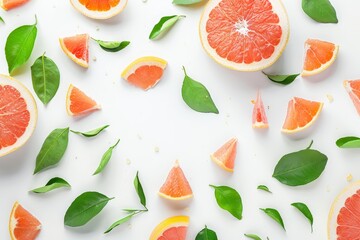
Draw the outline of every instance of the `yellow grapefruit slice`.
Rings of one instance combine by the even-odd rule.
[[[17,202],[15,202],[14,206],[13,206],[9,221],[9,230],[11,238],[11,240],[33,240],[37,237],[41,230],[41,224],[37,218],[35,217],[25,209]]]
[[[211,155],[211,159],[218,165],[223,169],[227,171],[232,172],[234,171],[234,166],[237,150],[237,140],[236,138],[232,138],[222,146],[214,153]]]
[[[314,39],[308,39],[305,43],[305,54],[303,70],[301,74],[303,76],[311,76],[319,73],[325,70],[332,65],[336,58],[338,53],[339,46],[332,43]]]
[[[281,55],[287,43],[289,35],[289,27],[287,14],[280,0],[264,0],[260,1],[248,0],[212,0],[207,3],[202,15],[199,26],[200,39],[203,46],[208,55],[221,65],[235,70],[244,71],[255,71],[263,69],[273,64]]]
[[[157,225],[152,232],[149,239],[152,240],[185,240],[189,223],[189,217],[187,216],[176,216],[166,219]]]
[[[84,15],[90,18],[97,19],[107,19],[115,16],[120,13],[124,9],[127,4],[127,0],[70,0],[71,3],[75,9]]]
[[[30,0],[0,0],[0,5],[3,9],[7,11],[8,10],[18,7],[28,2]]]
[[[24,145],[31,136],[36,126],[37,120],[37,108],[36,103],[32,95],[24,85],[13,78],[4,75],[0,75],[0,157],[12,152]]]
[[[160,80],[167,65],[167,62],[163,59],[157,57],[151,56],[145,56],[147,57],[142,57],[134,61],[126,67],[124,71],[122,72],[121,77],[130,83],[144,90],[148,90],[150,88],[154,87]]]
[[[268,122],[264,106],[261,96],[259,91],[258,91],[256,100],[254,106],[252,116],[252,127],[255,128],[268,128]]]
[[[65,54],[73,61],[79,65],[85,68],[88,68],[89,58],[89,52],[88,48],[89,36],[88,34],[79,34],[81,35],[77,35],[69,37],[61,38],[59,39],[60,43],[60,45]]]
[[[345,88],[349,95],[359,115],[360,115],[360,80],[345,80],[343,83]]]
[[[90,112],[97,110],[101,108],[97,103],[78,88],[70,84],[69,88],[68,89],[66,100],[66,108],[69,115],[76,116],[92,113]]]

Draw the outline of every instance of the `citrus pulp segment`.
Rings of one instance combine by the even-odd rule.
[[[253,108],[252,119],[252,127],[255,128],[268,128],[268,122],[264,106],[261,96],[259,91],[258,91],[256,100]]]
[[[359,115],[360,115],[360,80],[345,80],[343,83],[345,88],[349,95]]]
[[[71,3],[74,8],[81,13],[86,16],[90,18],[97,19],[108,19],[117,15],[121,12],[123,11],[127,4],[127,0],[70,0]]]
[[[69,88],[68,89],[66,100],[66,106],[67,112],[69,115],[76,116],[81,115],[88,114],[93,111],[102,108],[97,103],[78,88],[70,84]]]
[[[189,217],[187,216],[175,216],[166,219],[157,225],[152,232],[149,239],[152,240],[185,240],[189,223]]]
[[[80,34],[74,36],[62,38],[59,39],[60,45],[65,54],[73,61],[79,65],[85,68],[88,68],[89,58],[89,52],[88,48],[89,40],[89,35],[87,34]]]
[[[233,172],[234,170],[234,166],[236,157],[237,149],[237,140],[236,138],[232,138],[222,146],[214,153],[210,156],[213,161],[223,169],[229,172]]]

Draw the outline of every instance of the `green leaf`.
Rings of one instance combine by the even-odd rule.
[[[65,128],[61,129],[55,129],[48,135],[43,144],[40,151],[37,156],[36,160],[36,164],[35,168],[34,173],[35,174],[47,168],[57,164],[63,156],[67,148],[68,144],[68,140],[69,128]]]
[[[279,161],[274,170],[273,177],[282,183],[286,185],[293,186],[298,186],[307,184],[317,179],[321,175],[324,170],[328,160],[327,156],[320,152],[319,151],[307,148],[307,149],[296,152],[290,153],[283,156]]]
[[[123,42],[115,41],[106,41],[94,39],[93,40],[97,42],[102,49],[108,52],[117,52],[123,49],[129,45],[130,43],[130,41],[121,41]]]
[[[347,136],[349,137],[344,137],[339,139],[336,141],[336,145],[340,148],[360,148],[360,138],[353,136]]]
[[[329,0],[302,0],[302,8],[305,13],[311,18],[316,21],[322,23],[338,23],[338,21],[336,11],[332,5]]]
[[[45,186],[33,189],[31,192],[38,193],[46,193],[58,188],[67,187],[71,187],[71,185],[65,180],[61,178],[57,177],[50,179],[46,184]]]
[[[162,17],[158,23],[154,26],[149,36],[149,39],[153,40],[161,36],[171,29],[171,27],[181,18],[185,18],[185,16],[183,15],[174,15],[172,16],[168,16]]]
[[[241,198],[239,193],[234,189],[230,187],[226,186],[216,186],[210,185],[211,187],[215,189],[215,197],[219,207],[227,211],[231,214],[236,218],[240,220],[242,219],[242,215],[243,207]]]
[[[171,3],[178,5],[190,5],[202,2],[202,0],[173,0],[173,2]]]
[[[205,228],[200,231],[197,235],[195,239],[196,240],[218,240],[216,232],[215,232],[212,230],[207,228],[207,226],[205,226]]]
[[[104,234],[108,233],[118,226],[129,221],[133,216],[139,213],[140,212],[132,212],[132,213],[117,221],[112,224],[104,233]]]
[[[105,125],[103,126],[86,132],[83,132],[71,130],[70,131],[76,134],[81,135],[85,137],[89,137],[88,138],[97,136],[97,135],[110,126],[111,125]]]
[[[0,17],[0,21],[4,23],[5,23],[5,22],[1,16]]]
[[[264,72],[262,73],[267,76],[269,80],[274,81],[272,82],[278,83],[283,85],[287,85],[293,82],[300,74],[282,75],[271,75]]]
[[[213,113],[218,114],[219,112],[214,102],[213,101],[209,92],[203,84],[194,80],[187,75],[185,68],[183,68],[185,75],[182,87],[182,97],[184,101],[189,107],[198,112],[207,113]]]
[[[260,185],[256,188],[259,190],[266,191],[264,192],[272,193],[267,186],[263,185]]]
[[[304,203],[298,202],[294,202],[296,203],[292,203],[291,205],[299,210],[309,221],[311,225],[311,230],[313,233],[313,217],[311,212],[309,208]]]
[[[254,234],[244,234],[244,236],[246,236],[248,238],[255,240],[262,240],[260,237]]]
[[[75,227],[82,226],[89,222],[93,218],[100,213],[110,200],[114,198],[109,198],[101,193],[95,192],[85,192],[77,197],[71,204],[67,210],[64,217],[64,223],[66,226]]]
[[[8,65],[8,70],[10,75],[13,75],[14,71],[25,63],[29,58],[32,52],[36,38],[37,34],[37,19],[34,25],[25,25],[17,28],[10,33],[7,39],[5,47],[5,52],[6,58]]]
[[[103,155],[99,165],[95,172],[94,171],[93,175],[97,175],[98,173],[102,172],[107,165],[111,158],[113,150],[118,144],[120,141],[120,139],[118,139],[118,141],[106,151]]]
[[[59,87],[60,81],[60,73],[58,68],[56,64],[49,58],[43,55],[37,59],[31,67],[32,81],[33,87],[35,92],[41,101],[45,104],[49,103],[50,101],[55,95]]]
[[[139,179],[138,173],[138,171],[134,180],[134,186],[137,193],[139,197],[141,205],[142,204],[146,209],[146,198],[144,193],[143,188]]]
[[[274,220],[279,224],[281,225],[284,230],[285,230],[285,227],[281,216],[279,212],[275,209],[269,208],[265,208],[267,209],[260,208],[260,210],[261,210]]]

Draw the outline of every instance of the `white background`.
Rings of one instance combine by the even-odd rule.
[[[313,21],[304,14],[301,8],[301,1],[283,1],[289,16],[291,33],[288,45],[279,61],[266,71],[270,73],[298,73],[302,67],[304,41],[308,38],[317,38],[340,44],[339,56],[331,68],[318,76],[305,79],[299,78],[290,86],[281,86],[268,81],[261,72],[245,73],[229,70],[216,64],[202,49],[198,34],[198,24],[203,6],[191,7],[181,7],[173,5],[170,0],[130,0],[124,12],[111,20],[101,21],[91,20],[74,10],[69,1],[34,0],[24,6],[7,12],[0,12],[7,24],[0,23],[0,49],[4,49],[6,38],[13,29],[21,25],[34,23],[34,14],[38,16],[38,34],[34,50],[30,59],[15,77],[25,84],[32,92],[30,65],[44,52],[56,62],[61,72],[61,85],[55,97],[46,107],[37,98],[39,117],[37,127],[32,137],[26,145],[18,151],[0,159],[0,239],[9,239],[8,220],[14,201],[18,201],[42,222],[43,228],[38,240],[91,239],[147,239],[157,223],[170,216],[181,214],[190,215],[191,221],[187,239],[194,239],[197,233],[206,225],[217,232],[219,239],[244,239],[243,233],[255,233],[264,238],[300,240],[327,239],[327,217],[333,199],[347,183],[347,174],[352,174],[355,180],[360,178],[359,150],[338,149],[335,144],[337,138],[348,135],[360,135],[359,126],[360,119],[342,85],[343,80],[360,78],[358,57],[360,52],[359,15],[360,2],[356,0],[341,1],[333,0],[339,19],[339,24],[320,24]],[[302,187],[286,187],[271,177],[275,164],[284,154],[306,148],[312,139],[314,140],[313,148],[324,152],[329,158],[325,171],[317,181]],[[105,124],[111,125],[105,132],[93,139],[86,139],[71,133],[67,152],[58,166],[33,176],[36,156],[45,138],[53,129],[67,127],[76,130],[89,130]],[[325,102],[324,108],[310,136],[300,140],[293,140],[279,132],[286,114],[287,102],[294,96]],[[68,59],[59,46],[58,38],[87,32],[94,38],[106,40],[130,40],[131,44],[121,52],[115,53],[104,52],[92,41],[90,45],[90,67],[86,71]],[[120,78],[121,71],[133,60],[144,55],[154,55],[168,60],[168,66],[161,81],[155,88],[145,92],[128,84]],[[75,228],[64,227],[63,220],[66,209],[76,197],[86,191],[98,191],[110,197],[115,197],[96,218],[83,227]],[[156,194],[177,158],[193,189],[194,199],[187,209],[173,209]],[[206,85],[220,111],[219,115],[198,113],[186,106],[181,97],[181,87],[183,78],[182,65],[186,67],[188,74]],[[65,113],[65,96],[70,83],[80,88],[102,105],[102,110],[80,119],[74,119]],[[244,207],[243,220],[239,221],[217,206],[212,190],[207,184],[228,185],[237,189],[242,196]],[[124,216],[122,208],[140,208],[132,181],[138,170],[147,197],[149,212],[138,216],[104,236],[103,231],[116,220]],[[232,175],[220,169],[210,160],[209,155],[232,137],[237,137],[239,141],[235,170]],[[266,106],[270,127],[267,132],[251,129],[252,100],[260,88]],[[160,17],[175,14],[186,14],[164,38],[158,41],[148,41],[149,32]],[[54,176],[63,177],[72,184],[71,190],[64,189],[41,195],[27,193],[31,189],[41,186]],[[92,176],[103,154],[118,138],[122,139],[104,173]],[[306,203],[314,214],[314,232],[311,234],[309,223],[290,203],[299,201]],[[282,215],[287,231],[283,231],[276,223],[258,209],[267,207],[276,208]],[[8,74],[4,51],[0,51],[0,72]],[[266,184],[274,193],[270,194],[255,189],[260,184]],[[335,100],[331,103],[327,100],[326,94],[331,94]]]

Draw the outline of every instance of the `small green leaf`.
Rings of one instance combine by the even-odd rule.
[[[55,189],[65,187],[71,187],[71,185],[65,180],[61,178],[57,177],[50,179],[46,184],[45,186],[33,189],[31,192],[38,193],[44,193],[49,192]]]
[[[5,23],[5,22],[1,16],[0,17],[0,21],[4,23]]]
[[[209,92],[203,84],[194,80],[187,75],[185,68],[183,68],[185,75],[182,87],[182,97],[184,101],[189,107],[198,112],[207,113],[213,113],[218,114],[219,112],[214,102],[213,101]]]
[[[244,234],[244,236],[246,236],[248,238],[255,240],[262,240],[260,237],[254,234]]]
[[[256,188],[259,190],[266,191],[264,192],[272,193],[267,186],[263,185],[260,185]]]
[[[178,5],[190,5],[202,2],[202,0],[173,0],[173,2],[171,3]]]
[[[336,145],[340,148],[360,148],[360,138],[353,136],[347,136],[349,137],[344,137],[339,139],[336,141]]]
[[[313,217],[311,212],[309,208],[304,203],[298,202],[294,202],[296,203],[292,203],[291,205],[299,210],[309,221],[311,225],[311,230],[313,233]]]
[[[43,55],[37,59],[31,67],[32,82],[34,90],[37,95],[41,101],[45,104],[49,103],[56,93],[59,87],[60,81],[60,73],[58,68],[56,64],[49,58]]]
[[[302,8],[305,13],[311,18],[316,21],[322,23],[338,23],[338,21],[336,11],[329,0],[302,0]]]
[[[93,40],[97,42],[102,49],[109,52],[117,52],[123,49],[129,45],[130,43],[130,41],[121,41],[123,42],[115,41],[106,41],[94,39]]]
[[[10,75],[13,75],[14,71],[25,63],[29,58],[32,52],[35,42],[37,34],[37,18],[35,24],[31,25],[25,25],[17,28],[10,33],[7,39],[5,47],[5,52],[6,58],[8,65],[8,70]]]
[[[243,207],[241,198],[239,193],[234,189],[230,187],[226,186],[218,186],[208,185],[211,187],[215,189],[215,197],[219,207],[227,211],[231,214],[236,218],[240,220],[242,219],[242,215]]]
[[[132,213],[117,221],[112,224],[104,233],[105,234],[109,233],[111,231],[118,226],[129,221],[132,217],[138,213],[139,212],[132,212]]]
[[[205,228],[200,231],[197,235],[195,239],[196,240],[218,240],[216,232],[212,230],[207,228],[207,226],[205,226]]]
[[[63,156],[67,148],[68,144],[68,140],[69,128],[64,128],[62,129],[56,129],[51,132],[45,140],[42,146],[40,151],[37,156],[36,160],[36,164],[35,168],[34,173],[35,174],[47,168],[57,164]]]
[[[284,230],[285,230],[285,227],[281,216],[279,212],[275,209],[269,208],[265,208],[267,209],[260,208],[260,210],[261,210],[274,220],[281,225]]]
[[[108,197],[100,193],[96,192],[85,192],[77,197],[71,204],[67,210],[64,217],[64,223],[66,226],[75,227],[83,226],[87,223],[102,211],[102,210],[112,198],[108,198]]]
[[[118,141],[106,151],[103,155],[99,165],[95,172],[94,171],[93,175],[97,175],[98,173],[102,172],[107,165],[111,158],[113,150],[118,144],[120,141],[120,139],[118,139]]]
[[[71,130],[70,131],[76,134],[81,135],[85,137],[94,137],[96,136],[104,130],[110,126],[111,125],[107,125],[100,127],[86,132],[82,132]]]
[[[134,186],[137,193],[139,197],[141,203],[146,209],[146,198],[144,193],[143,188],[139,179],[138,173],[138,171],[134,180]]]
[[[171,29],[171,27],[181,18],[185,18],[185,16],[183,15],[174,15],[172,16],[168,16],[162,17],[158,23],[154,26],[149,36],[149,39],[153,40],[161,36]]]
[[[262,73],[267,76],[269,80],[274,81],[272,82],[278,83],[283,85],[287,85],[293,82],[300,74],[282,75],[271,75],[264,72]]]

